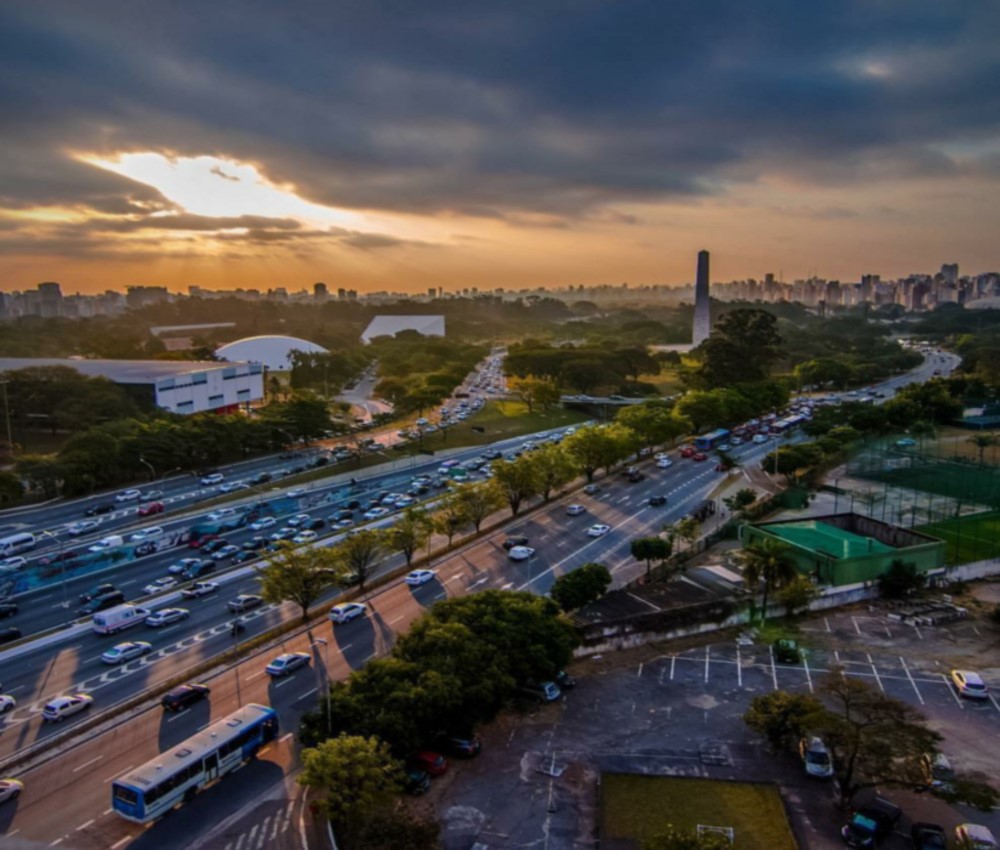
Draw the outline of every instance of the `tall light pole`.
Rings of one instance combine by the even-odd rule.
[[[146,466],[149,471],[150,475],[149,481],[155,480],[156,476],[155,469],[152,464],[147,461],[141,455],[138,459],[140,463]]]

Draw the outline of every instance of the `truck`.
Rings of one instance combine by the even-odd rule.
[[[92,620],[93,629],[95,633],[105,635],[114,634],[127,628],[144,623],[151,613],[149,609],[131,604],[123,604],[107,610],[94,614]]]

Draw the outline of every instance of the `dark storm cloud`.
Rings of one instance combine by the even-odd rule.
[[[0,167],[0,202],[9,207],[60,202],[120,213],[165,202],[156,192],[69,160],[67,151],[157,150],[185,155],[216,154],[257,163],[273,180],[293,182],[311,200],[338,206],[491,216],[517,222],[560,222],[622,201],[698,197],[778,171],[818,183],[949,175],[970,166],[958,162],[950,145],[995,143],[1000,124],[1000,4],[987,0],[944,4],[940,0],[719,2],[538,1],[531,3],[435,2],[275,3],[270,0],[158,3],[27,1],[4,4],[0,14],[0,105],[8,146]],[[988,153],[982,173],[995,173]]]

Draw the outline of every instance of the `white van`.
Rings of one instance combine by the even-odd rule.
[[[26,551],[33,549],[36,545],[36,540],[35,535],[29,532],[23,532],[0,538],[0,556],[5,558]]]
[[[110,535],[100,540],[96,543],[89,547],[88,552],[99,554],[122,546],[124,542],[122,535]]]
[[[144,623],[151,613],[149,609],[131,604],[124,604],[93,615],[92,620],[93,629],[95,633],[105,635],[112,634],[127,628]]]

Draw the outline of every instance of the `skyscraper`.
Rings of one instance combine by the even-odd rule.
[[[709,337],[711,330],[709,286],[709,253],[706,249],[698,252],[697,273],[695,292],[695,302],[692,337],[692,343],[696,347]]]

